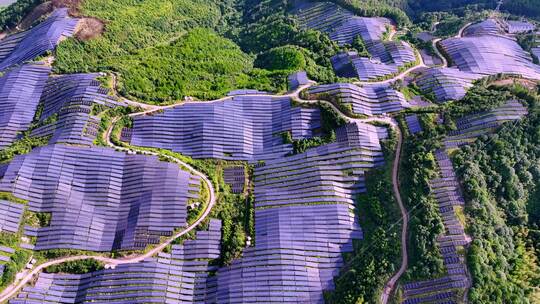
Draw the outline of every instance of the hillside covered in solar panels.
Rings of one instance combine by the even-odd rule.
[[[540,301],[540,237],[539,160],[540,67],[536,50],[540,48],[540,28],[533,4],[522,2],[392,0],[372,1],[310,0],[140,1],[118,0],[50,1],[20,0],[0,12],[0,184],[0,302],[13,303],[425,303],[429,304],[486,303],[535,303]]]

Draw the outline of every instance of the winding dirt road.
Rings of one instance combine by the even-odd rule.
[[[423,60],[422,55],[417,52],[416,51],[416,56],[418,59],[419,63],[416,65],[408,69],[389,79],[380,81],[362,81],[354,82],[354,84],[359,85],[370,85],[385,84],[389,84],[395,82],[399,80],[403,80],[406,76],[420,69],[423,69],[428,67]]]
[[[398,141],[395,154],[396,154],[393,165],[392,176],[393,189],[394,195],[398,203],[402,217],[402,226],[401,239],[402,247],[401,245],[402,258],[401,265],[397,273],[396,272],[386,284],[380,298],[381,303],[386,304],[391,294],[395,288],[396,283],[407,269],[408,265],[408,252],[407,248],[409,215],[407,210],[403,203],[399,189],[399,172],[403,137],[401,132],[398,131]]]
[[[183,161],[174,157],[167,155],[160,155],[186,168],[191,173],[200,177],[203,182],[207,185],[209,191],[209,195],[205,210],[201,216],[193,223],[181,231],[169,238],[158,246],[140,255],[134,257],[115,259],[99,256],[94,256],[84,255],[68,257],[51,260],[39,265],[30,271],[24,270],[24,274],[23,278],[9,286],[0,293],[0,303],[6,302],[28,283],[35,275],[39,273],[47,267],[71,261],[91,259],[105,263],[107,268],[115,267],[122,264],[138,263],[155,255],[160,252],[178,238],[188,233],[196,228],[210,213],[216,202],[215,192],[212,182],[202,173]],[[106,133],[106,140],[108,145],[116,149],[121,150],[126,152],[130,151],[137,152],[148,155],[153,155],[157,156],[160,154],[152,152],[115,146],[110,139],[112,129],[119,118],[115,118]]]

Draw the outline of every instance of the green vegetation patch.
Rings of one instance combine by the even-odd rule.
[[[52,216],[52,213],[48,212],[38,212],[26,211],[26,213],[25,224],[34,227],[48,227],[50,224]]]
[[[0,151],[0,163],[4,163],[8,162],[12,160],[14,156],[19,155],[26,154],[30,152],[33,148],[43,146],[47,144],[49,140],[49,137],[32,137],[24,136],[24,137],[16,141],[9,146]]]
[[[56,265],[49,266],[44,269],[44,272],[49,273],[56,273],[77,274],[83,274],[100,270],[104,269],[104,263],[100,262],[93,259],[85,259],[83,260],[70,261]]]
[[[29,261],[32,255],[31,251],[25,250],[18,250],[12,255],[10,261],[6,265],[0,281],[0,289],[4,288],[13,282],[17,273],[24,268]]]
[[[33,8],[44,2],[44,0],[19,0],[6,7],[0,9],[0,30],[4,30],[15,27],[27,14],[31,12]]]
[[[257,61],[257,66],[265,68],[269,70],[301,70],[305,68],[306,64],[306,60],[303,53],[297,47],[286,45],[288,46],[277,47],[265,52],[258,56]]]
[[[120,59],[116,67],[120,73],[122,81],[119,92],[144,100],[159,102],[181,99],[185,96],[194,96],[201,99],[219,98],[234,88],[251,87],[263,90],[274,90],[275,87],[268,72],[260,70],[253,72],[253,59],[242,52],[238,46],[231,41],[221,37],[211,30],[203,28],[196,28],[170,45],[157,47],[150,50],[143,50],[132,56]],[[285,89],[285,83],[283,79],[281,88]],[[282,80],[286,75],[280,75]]]
[[[435,123],[436,115],[432,114],[419,115],[424,131],[416,136],[407,136],[404,142],[400,178],[400,187],[402,198],[409,211],[409,266],[403,278],[406,281],[413,281],[424,280],[439,276],[445,273],[443,262],[436,241],[437,237],[444,232],[444,229],[437,202],[431,192],[429,182],[438,175],[434,154],[435,150],[441,147],[440,140],[444,130],[444,126],[439,126]],[[406,123],[401,119],[402,127],[406,129]]]
[[[233,42],[218,35],[213,30],[227,28],[227,24],[222,24],[222,12],[229,3],[220,1],[189,0],[171,1],[146,0],[142,1],[117,0],[88,0],[83,2],[81,9],[83,15],[96,17],[104,21],[107,28],[101,37],[84,41],[73,38],[66,40],[59,45],[56,52],[55,72],[65,73],[105,71],[111,70],[119,73],[119,90],[122,94],[149,102],[158,103],[181,99],[185,96],[192,96],[202,99],[221,97],[230,89],[246,87],[276,91],[281,90],[273,85],[270,74],[253,69],[253,59],[241,51]],[[285,79],[281,83],[285,88]]]
[[[540,274],[538,262],[540,255],[540,223],[537,211],[540,205],[537,192],[540,187],[540,160],[538,150],[540,146],[540,118],[538,110],[540,106],[540,98],[531,91],[524,88],[515,87],[511,92],[528,101],[531,115],[523,120],[505,124],[497,133],[489,136],[483,136],[472,145],[457,151],[453,160],[463,185],[467,204],[465,210],[468,226],[468,232],[473,239],[468,254],[468,262],[473,281],[469,296],[471,303],[537,303],[540,284]]]

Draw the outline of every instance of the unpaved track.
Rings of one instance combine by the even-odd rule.
[[[408,254],[407,250],[408,230],[408,225],[409,217],[408,212],[403,203],[402,200],[399,189],[399,172],[403,137],[401,131],[400,133],[398,127],[398,140],[395,157],[393,165],[392,176],[393,189],[394,195],[398,203],[402,217],[401,247],[402,255],[401,267],[391,278],[386,284],[380,298],[381,303],[386,304],[399,279],[407,269],[408,265]]]
[[[200,177],[209,189],[209,197],[204,212],[195,222],[176,234],[168,238],[165,242],[141,255],[127,258],[114,259],[101,256],[94,256],[82,255],[55,259],[41,264],[25,274],[22,279],[8,286],[0,295],[0,303],[6,302],[28,283],[37,274],[47,267],[59,264],[66,262],[79,260],[92,259],[105,263],[109,267],[115,267],[122,264],[138,263],[159,253],[176,239],[195,229],[201,222],[205,220],[210,213],[216,202],[215,192],[212,182],[202,173],[181,160],[171,156],[165,155],[161,155],[186,168],[191,173]],[[140,150],[134,148],[130,149],[116,146],[111,142],[110,138],[112,129],[119,118],[115,118],[106,133],[107,144],[113,148],[127,152],[129,151],[138,152],[148,155],[153,155],[158,156],[158,153],[151,152]],[[25,273],[24,269],[21,273]]]
[[[380,81],[373,81],[375,82],[367,81],[362,81],[354,82],[354,84],[359,85],[373,85],[390,84],[399,80],[403,80],[405,77],[414,72],[418,70],[424,69],[428,67],[423,60],[422,55],[417,52],[416,51],[416,55],[418,59],[419,63],[416,65],[408,69],[389,79]]]

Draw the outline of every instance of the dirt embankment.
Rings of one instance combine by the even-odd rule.
[[[81,14],[80,7],[82,0],[52,0],[43,3],[34,8],[20,23],[14,31],[8,32],[4,34],[10,34],[11,32],[22,31],[29,29],[33,25],[42,18],[48,15],[58,8],[69,8],[69,14],[74,17],[81,19],[75,30],[75,37],[80,40],[89,40],[100,36],[105,29],[104,22],[96,18],[90,17],[86,17]]]
[[[80,40],[84,41],[98,37],[102,34],[105,28],[104,23],[100,20],[96,18],[90,17],[85,17],[80,20],[75,31],[75,37]]]

